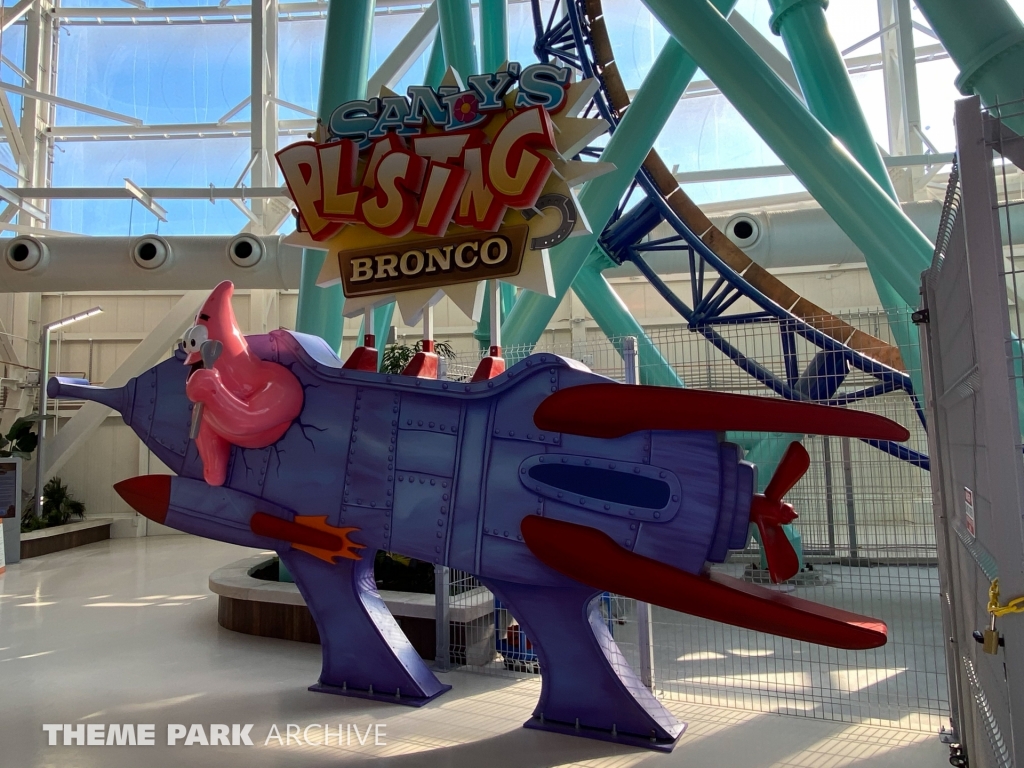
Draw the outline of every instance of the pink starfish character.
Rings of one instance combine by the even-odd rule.
[[[199,367],[191,373],[186,384],[186,394],[190,400],[203,408],[201,425],[196,439],[206,482],[215,486],[223,485],[226,479],[231,444],[246,448],[263,448],[280,439],[300,412],[303,404],[303,390],[300,382],[287,368],[277,363],[261,360],[250,349],[238,326],[231,304],[234,287],[230,281],[224,281],[215,288],[198,313],[195,325],[190,328],[183,340],[186,353],[185,365],[203,364],[202,346],[220,341],[222,351],[212,367]]]

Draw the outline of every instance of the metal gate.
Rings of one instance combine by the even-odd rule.
[[[1024,612],[993,616],[989,609],[992,584],[999,585],[999,605],[1024,594],[1024,543],[1022,536],[1024,477],[1018,399],[1022,391],[1020,329],[1024,316],[1013,247],[1001,246],[1000,226],[1009,227],[1008,206],[1024,203],[1024,187],[1018,188],[1024,143],[1003,121],[1024,114],[1024,102],[983,111],[976,96],[956,103],[957,154],[946,197],[933,263],[923,278],[923,307],[919,314],[924,360],[932,480],[952,718],[948,740],[953,742],[952,764],[999,768],[1024,767]]]

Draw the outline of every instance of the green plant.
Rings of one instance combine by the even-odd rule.
[[[6,435],[0,436],[0,458],[19,457],[27,460],[38,445],[38,435],[32,431],[32,425],[42,419],[37,413],[29,416],[20,417],[14,422]]]
[[[85,504],[75,499],[60,478],[55,476],[46,483],[43,488],[43,500],[41,513],[38,517],[27,510],[22,522],[22,531],[27,532],[44,528],[67,524],[73,517],[84,518]]]
[[[412,359],[416,353],[422,350],[422,340],[418,340],[413,346],[402,344],[392,344],[385,346],[381,360],[381,372],[392,374],[400,374]],[[456,353],[450,342],[435,342],[435,351],[440,357],[451,359],[456,357]]]

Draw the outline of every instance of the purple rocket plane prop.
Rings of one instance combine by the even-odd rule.
[[[347,369],[319,338],[281,331],[246,339],[258,358],[286,366],[303,386],[303,410],[279,440],[263,449],[232,448],[224,486],[208,486],[190,429],[192,405],[185,393],[184,350],[115,390],[66,379],[50,379],[48,395],[97,401],[114,408],[176,476],[145,476],[118,483],[118,491],[138,512],[176,529],[239,545],[276,550],[292,574],[320,631],[324,664],[315,690],[419,706],[447,691],[412,648],[376,591],[372,570],[375,550],[389,551],[474,573],[513,613],[534,644],[542,669],[542,694],[527,726],[669,750],[684,729],[631,671],[600,615],[594,597],[607,590],[728,623],[838,647],[867,649],[886,642],[883,623],[707,573],[707,565],[746,545],[751,522],[774,533],[793,513],[780,499],[806,467],[796,448],[780,469],[771,494],[755,495],[755,468],[719,436],[734,420],[759,429],[906,440],[906,429],[880,417],[813,405],[653,387],[626,387],[594,374],[579,363],[548,354],[533,355],[492,379],[469,384]],[[774,535],[773,578],[789,578],[795,568],[783,553],[789,542]]]

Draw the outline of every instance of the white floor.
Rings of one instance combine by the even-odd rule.
[[[206,589],[209,573],[249,551],[182,535],[102,542],[12,565],[0,579],[0,766],[14,768],[206,766],[229,767],[358,765],[546,768],[550,766],[636,766],[836,768],[843,766],[917,768],[947,766],[947,750],[933,734],[677,703],[668,704],[690,727],[671,756],[523,729],[540,689],[537,681],[514,681],[461,671],[440,676],[455,689],[420,710],[307,692],[319,670],[320,646],[250,637],[224,630],[216,623],[216,598]],[[156,747],[79,746],[48,745],[43,723],[155,723]],[[253,747],[166,746],[169,724],[252,724]],[[311,744],[266,740],[275,724],[285,741],[288,723],[301,727],[330,724],[331,746],[323,746],[323,728],[305,731]],[[380,745],[365,729],[379,723]],[[341,746],[336,743],[339,724],[347,731]],[[357,742],[356,726],[365,743]]]

